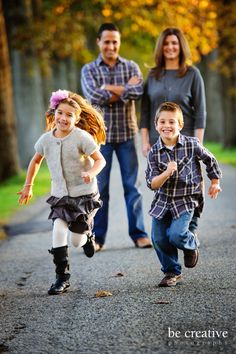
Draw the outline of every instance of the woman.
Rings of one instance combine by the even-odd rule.
[[[142,100],[141,119],[142,149],[145,157],[152,146],[157,140],[157,135],[154,124],[154,119],[157,109],[161,103],[169,101],[177,103],[182,109],[184,116],[184,127],[181,133],[185,135],[194,136],[198,137],[202,144],[204,133],[206,118],[206,113],[205,92],[203,80],[199,71],[195,66],[189,64],[191,55],[188,44],[182,32],[177,28],[167,28],[162,32],[157,41],[154,56],[156,65],[150,71],[144,88],[144,92]]]

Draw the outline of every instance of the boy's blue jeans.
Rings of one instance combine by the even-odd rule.
[[[194,211],[190,212],[186,212],[176,219],[171,216],[170,212],[167,212],[164,217],[160,220],[153,218],[152,223],[152,231],[151,235],[154,248],[162,266],[161,270],[165,273],[170,272],[178,275],[181,274],[181,265],[178,260],[178,249],[185,250],[194,250],[197,248],[197,244],[193,234],[189,229],[189,225],[193,215]]]
[[[143,217],[142,198],[137,186],[138,174],[138,159],[134,139],[130,139],[121,143],[107,143],[106,145],[102,145],[100,150],[106,161],[106,165],[97,177],[99,190],[103,205],[98,211],[94,220],[94,229],[96,242],[102,245],[105,243],[105,239],[108,227],[109,197],[109,187],[113,153],[115,152],[119,163],[121,174],[128,219],[129,230],[129,234],[133,241],[135,241],[141,237],[147,237],[147,234],[145,230]],[[119,219],[118,205],[117,207],[117,216]],[[121,224],[124,220],[120,220]]]

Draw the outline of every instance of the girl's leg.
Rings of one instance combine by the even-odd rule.
[[[56,269],[55,268],[56,274],[56,280],[54,284],[53,283],[48,291],[48,295],[55,295],[60,294],[66,291],[70,286],[69,280],[70,276],[69,271],[68,250],[67,241],[68,228],[66,222],[60,219],[56,219],[54,222],[53,231],[53,241],[52,239],[53,248],[49,251],[53,256],[53,261],[55,265]]]
[[[97,211],[97,209],[88,214],[87,217],[87,221],[83,220],[84,221],[74,223],[75,229],[79,231],[77,232],[73,232],[73,225],[70,225],[70,231],[71,241],[74,247],[83,247],[85,255],[90,258],[94,255],[95,251],[95,238],[93,232],[92,234],[93,223],[94,217]]]
[[[181,274],[181,266],[178,260],[178,255],[177,248],[170,243],[167,234],[167,232],[171,222],[171,217],[169,213],[164,216],[164,218],[160,220],[153,218],[152,223],[152,239],[153,245],[162,266],[161,270],[165,273],[173,273],[177,275]]]
[[[54,222],[53,226],[52,241],[52,247],[55,248],[65,246],[68,244],[68,239],[67,241],[68,233],[68,226],[66,222],[64,220],[57,218]]]
[[[85,245],[87,241],[87,234],[83,233],[85,234],[80,234],[72,232],[70,232],[71,241],[74,247],[81,247]]]

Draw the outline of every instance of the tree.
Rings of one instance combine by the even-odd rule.
[[[236,2],[231,0],[130,0],[127,7],[127,0],[87,0],[82,1],[74,0],[15,0],[5,2],[12,13],[10,30],[11,34],[11,46],[21,53],[22,57],[28,58],[32,55],[32,62],[37,62],[41,69],[41,74],[55,76],[58,84],[58,75],[55,75],[55,66],[64,63],[63,77],[68,70],[67,62],[72,61],[79,67],[92,59],[97,55],[96,34],[99,25],[104,22],[113,22],[117,24],[122,34],[121,54],[138,62],[145,76],[149,67],[153,65],[153,53],[156,39],[161,31],[168,26],[173,26],[181,28],[189,41],[193,62],[198,64],[202,59],[202,57],[211,54],[212,59],[217,51],[217,59],[215,67],[222,73],[222,83],[223,91],[221,97],[225,107],[225,117],[220,120],[224,122],[225,132],[220,131],[224,140],[224,146],[236,146],[236,125],[235,116],[236,92],[235,76],[236,69],[235,50],[236,32],[235,28],[236,8]],[[17,11],[24,13],[20,16],[22,21],[17,21]],[[215,123],[215,114],[213,113],[211,122]],[[42,85],[45,95],[45,88],[51,85]],[[23,7],[22,2],[28,11],[22,11]],[[205,66],[207,71],[209,70],[207,61]],[[73,69],[73,76],[77,78],[76,73]],[[68,87],[73,87],[70,81]],[[42,96],[40,91],[38,97]],[[19,110],[17,106],[17,115]]]
[[[31,43],[38,56],[42,58],[42,65],[52,60],[73,57],[78,63],[83,64],[94,58],[96,32],[100,24],[104,22],[115,22],[121,30],[123,39],[121,51],[135,53],[137,62],[145,60],[151,61],[154,44],[159,33],[167,26],[176,26],[181,28],[189,41],[195,63],[200,60],[201,56],[207,54],[217,46],[216,15],[216,7],[211,1],[203,0],[167,0],[163,1],[153,0],[132,0],[127,7],[127,0],[110,0],[106,1],[102,0],[79,1],[75,0],[44,0],[37,12],[41,16],[34,16],[34,20],[30,22],[25,22],[20,25],[15,33],[15,42],[18,48],[27,52],[29,43]],[[189,11],[186,17],[186,5]]]
[[[5,24],[3,13],[2,5],[2,1],[0,1],[0,65],[1,69],[0,76],[0,158],[1,162],[0,167],[0,181],[3,181],[9,177],[19,172],[19,168],[17,148],[15,119],[13,99],[12,94],[12,88],[11,69],[10,65]]]
[[[223,1],[217,1],[218,9],[218,16],[217,25],[219,37],[218,60],[217,58],[216,66],[221,74],[222,85],[223,109],[224,113],[223,120],[224,133],[223,136],[223,147],[231,147],[236,146],[236,117],[235,113],[236,109],[236,45],[235,47],[236,39],[236,4],[234,0],[225,0]]]

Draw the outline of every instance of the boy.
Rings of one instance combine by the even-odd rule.
[[[209,196],[215,199],[221,190],[219,183],[221,176],[221,172],[218,164],[213,155],[200,144],[197,138],[184,136],[180,132],[184,125],[182,112],[180,108],[177,104],[170,102],[165,102],[159,106],[155,118],[155,126],[160,136],[149,152],[147,159],[146,181],[149,188],[156,191],[155,196],[150,209],[150,214],[153,218],[152,225],[152,242],[165,275],[158,285],[164,287],[175,286],[181,279],[181,265],[178,260],[178,249],[183,250],[185,267],[192,268],[196,266],[199,254],[198,245],[195,234],[189,230],[189,224],[192,218],[193,214],[200,216],[203,206],[202,176],[200,162],[201,160],[206,166],[207,177],[212,181],[208,191]]]

